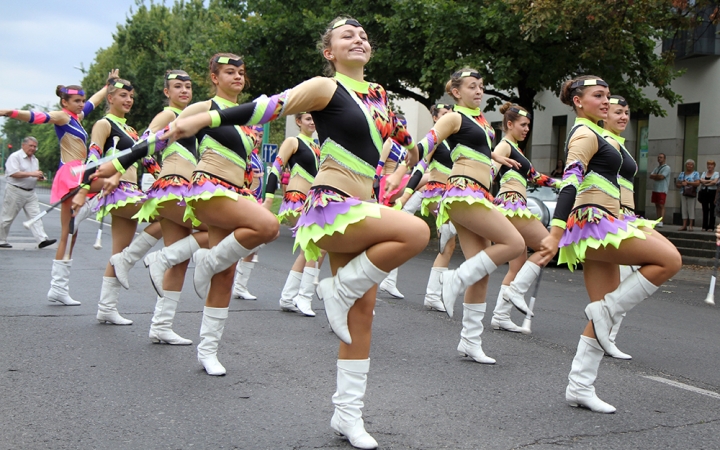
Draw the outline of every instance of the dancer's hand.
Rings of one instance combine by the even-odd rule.
[[[13,110],[0,110],[0,117],[9,117]]]
[[[558,227],[552,227],[549,235],[542,239],[538,252],[541,256],[541,259],[536,263],[542,267],[548,264],[557,253],[558,251],[558,245],[564,230]]]
[[[168,126],[169,130],[159,138],[162,140],[169,140],[168,144],[182,138],[195,135],[203,128],[211,126],[211,116],[207,113],[200,113],[189,117],[177,119]]]
[[[415,166],[419,161],[419,151],[417,147],[417,145],[414,145],[412,149],[408,150],[408,153],[406,158],[407,164],[408,167],[411,168]]]
[[[402,181],[403,175],[400,171],[396,171],[386,177],[385,188],[385,194],[389,193],[398,187]]]
[[[109,72],[106,82],[106,84],[109,84],[111,80],[115,80],[119,78],[119,69],[116,68]]]
[[[100,178],[108,178],[118,173],[115,167],[112,162],[106,162],[99,166],[96,171],[93,175],[93,179]]]
[[[716,245],[720,246],[720,225],[718,225],[715,231],[716,241]]]
[[[88,191],[84,189],[80,189],[76,195],[73,198],[71,206],[72,212],[72,216],[74,217],[80,209],[85,204],[86,200],[86,196]]]
[[[102,191],[104,196],[106,196],[113,192],[117,188],[119,184],[120,179],[122,175],[120,173],[116,173],[116,174],[108,178],[104,178]]]
[[[521,167],[521,165],[519,162],[509,158],[500,155],[492,151],[491,156],[492,154],[492,159],[502,165],[513,168],[517,169]]]

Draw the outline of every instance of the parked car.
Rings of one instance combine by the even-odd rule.
[[[544,186],[528,186],[527,191],[527,205],[531,212],[539,216],[544,226],[549,229],[552,218],[556,207],[558,196],[558,192],[555,188]]]

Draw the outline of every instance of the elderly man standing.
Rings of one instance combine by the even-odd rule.
[[[657,218],[664,221],[665,209],[665,204],[669,186],[671,172],[671,168],[665,163],[666,157],[664,153],[660,153],[657,158],[659,166],[650,173],[649,178],[654,181],[652,189],[651,202],[655,204]],[[656,226],[661,227],[663,226],[663,222],[659,222]]]
[[[7,183],[2,210],[2,221],[0,225],[0,248],[13,248],[6,240],[12,223],[22,209],[25,213],[26,217],[30,219],[40,214],[39,202],[35,190],[36,182],[45,178],[43,174],[39,169],[39,162],[34,155],[38,147],[38,141],[33,137],[29,136],[22,140],[22,149],[11,154],[6,161],[6,179]],[[38,243],[40,249],[56,243],[56,239],[49,239],[45,232],[41,221],[37,221],[31,227],[31,231]]]

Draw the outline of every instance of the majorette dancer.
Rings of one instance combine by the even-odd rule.
[[[294,120],[300,131],[299,136],[287,138],[282,144],[270,171],[264,205],[269,210],[272,206],[275,192],[278,186],[278,181],[285,168],[289,168],[290,178],[278,214],[279,221],[288,223],[291,227],[295,226],[302,212],[310,188],[318,172],[320,157],[320,147],[313,138],[315,126],[311,113],[297,113]],[[289,273],[280,296],[279,304],[282,311],[296,312],[309,317],[314,317],[315,313],[312,309],[312,300],[315,286],[314,281],[320,270],[313,261],[306,261],[304,253],[300,251]],[[319,258],[320,263],[324,255]]]
[[[540,186],[557,187],[560,181],[537,172],[530,161],[518,147],[518,143],[525,140],[530,127],[531,115],[526,109],[519,105],[507,102],[499,109],[503,116],[503,129],[505,136],[493,151],[520,163],[520,168],[502,167],[497,174],[500,178],[500,188],[493,202],[520,233],[525,241],[525,246],[538,251],[541,242],[549,233],[538,217],[533,214],[527,206],[526,198],[528,181]],[[509,262],[509,269],[501,285],[491,323],[492,328],[520,333],[521,329],[513,323],[510,315],[513,305],[526,305],[524,296],[539,274],[541,267],[537,263],[541,258],[540,253],[534,253],[529,259],[524,251],[519,257]]]
[[[561,90],[560,100],[573,108],[578,116],[569,134],[566,147],[567,161],[550,235],[542,241],[540,265],[547,263],[560,248],[559,263],[567,263],[571,270],[579,263],[583,263],[584,279],[591,303],[584,309],[589,321],[580,339],[569,377],[565,400],[572,406],[582,406],[596,412],[613,413],[615,408],[597,397],[593,386],[603,354],[614,346],[610,340],[611,329],[623,315],[657,290],[658,286],[680,270],[682,262],[679,252],[665,240],[657,238],[658,233],[645,233],[621,217],[619,174],[623,161],[622,154],[601,135],[605,132],[596,123],[608,118],[610,92],[607,83],[598,77],[587,75],[566,81]],[[620,283],[618,264],[637,265],[642,267]]]
[[[421,219],[380,205],[373,201],[373,180],[384,140],[392,135],[410,151],[409,165],[414,165],[419,156],[410,136],[390,111],[385,91],[381,86],[364,80],[364,66],[370,60],[371,49],[364,29],[355,19],[339,18],[332,22],[323,35],[321,49],[335,77],[311,79],[287,91],[230,109],[202,114],[175,123],[168,136],[191,135],[204,126],[255,124],[302,112],[311,112],[317,128],[321,146],[321,164],[297,226],[296,244],[302,247],[308,260],[318,259],[321,247],[328,251],[334,276],[319,282],[318,295],[325,303],[325,310],[332,328],[341,339],[338,364],[338,386],[332,401],[336,407],[331,423],[333,429],[347,437],[352,445],[359,448],[377,448],[377,442],[365,431],[361,412],[366,386],[376,285],[386,277],[389,270],[399,266],[423,250],[429,239],[429,229]]]
[[[55,93],[60,99],[61,110],[52,112],[13,110],[0,110],[0,115],[33,124],[54,123],[60,147],[60,166],[54,178],[51,193],[51,202],[55,203],[66,197],[61,206],[61,236],[53,263],[51,275],[51,287],[47,295],[48,300],[70,306],[80,305],[82,303],[71,298],[69,292],[69,279],[72,259],[64,260],[67,245],[71,245],[69,253],[71,258],[79,223],[90,215],[97,198],[76,214],[73,240],[67,243],[72,215],[72,196],[67,195],[79,186],[81,176],[72,175],[70,170],[81,165],[87,157],[87,143],[88,135],[81,123],[84,117],[91,113],[105,98],[107,93],[107,85],[86,101],[85,91],[81,86],[75,85],[64,86],[58,85]],[[116,68],[108,74],[108,83],[120,75]],[[96,193],[103,181],[99,181],[94,184]]]

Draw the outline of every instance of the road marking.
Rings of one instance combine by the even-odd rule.
[[[96,223],[98,223],[100,222],[95,219],[93,219],[89,217],[88,218],[84,220],[88,220],[92,221]],[[39,201],[38,203],[47,207],[50,207],[51,205]],[[59,207],[55,207],[51,212],[59,211]]]
[[[711,397],[716,399],[720,399],[720,394],[715,392],[703,389],[690,385],[682,383],[672,380],[660,377],[652,376],[643,376],[645,378],[673,386],[678,388],[683,389],[703,395]]]

